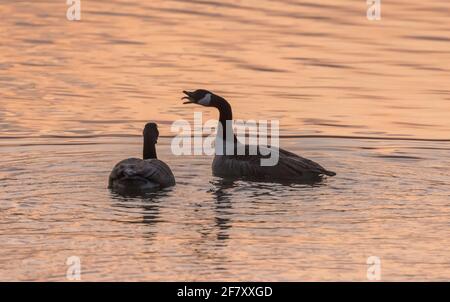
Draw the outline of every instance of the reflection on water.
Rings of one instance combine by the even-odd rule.
[[[104,2],[83,1],[82,22],[67,22],[65,1],[18,1],[0,4],[0,190],[1,194],[0,211],[0,280],[65,280],[67,256],[80,256],[84,280],[365,280],[367,256],[381,257],[383,280],[450,279],[449,230],[449,171],[450,90],[447,83],[450,70],[449,3],[437,0],[383,2],[381,22],[367,21],[365,1],[301,0],[192,1],[170,0],[140,1],[116,0]],[[211,157],[174,157],[169,150],[170,123],[179,118],[193,120],[193,109],[180,104],[182,89],[208,88],[228,98],[238,119],[280,119],[282,147],[317,161],[339,174],[312,184],[281,184],[222,180],[211,175]],[[119,196],[107,190],[107,178],[114,164],[121,159],[141,155],[141,129],[150,119],[158,123],[162,136],[157,154],[170,165],[177,178],[177,187],[144,196]],[[204,120],[218,117],[215,111],[197,107],[205,114]]]
[[[2,146],[0,169],[2,200],[0,214],[2,242],[0,260],[2,264],[1,280],[63,280],[65,276],[65,258],[75,255],[83,259],[83,280],[366,280],[366,257],[376,255],[383,260],[383,279],[448,279],[448,222],[449,216],[448,167],[450,163],[448,142],[429,142],[307,138],[303,139],[281,139],[281,146],[338,170],[338,176],[310,184],[282,184],[220,179],[212,176],[210,156],[177,157],[170,154],[170,139],[159,139],[158,151],[162,159],[169,164],[177,178],[177,187],[143,196],[125,196],[114,194],[107,189],[108,175],[115,163],[126,156],[140,156],[141,138],[119,138],[114,141],[96,144],[62,145],[44,144],[17,146]]]
[[[138,223],[143,223],[148,225],[151,229],[147,234],[149,239],[155,237],[157,228],[156,225],[160,220],[159,209],[159,202],[167,196],[166,191],[160,191],[162,192],[144,194],[144,195],[137,194],[133,195],[127,195],[111,192],[111,198],[113,201],[112,207],[118,207],[123,208],[125,213],[131,211],[135,210],[142,213],[143,218],[141,222],[135,222]]]
[[[14,137],[56,135],[82,136],[89,135],[134,134],[151,118],[162,125],[169,125],[175,118],[193,119],[192,111],[182,106],[179,100],[183,89],[207,88],[227,97],[232,103],[237,118],[280,119],[283,135],[320,134],[433,138],[448,138],[450,127],[450,92],[447,81],[450,70],[448,18],[449,4],[441,1],[401,1],[382,3],[383,16],[380,22],[366,20],[366,5],[363,0],[348,3],[331,0],[310,1],[296,0],[197,1],[161,0],[142,2],[118,0],[106,3],[83,2],[82,22],[68,22],[65,16],[67,5],[62,1],[3,3],[0,7],[2,18],[0,70],[0,122],[1,136]],[[205,110],[208,118],[217,117],[215,112]],[[169,134],[169,127],[162,127],[162,134]]]
[[[215,203],[215,217],[216,225],[218,229],[217,240],[225,240],[229,239],[229,234],[228,230],[232,227],[232,222],[230,218],[231,215],[232,205],[231,199],[233,194],[227,193],[227,189],[233,188],[234,184],[234,181],[220,179],[213,182],[214,188],[211,189],[211,192],[216,200]]]

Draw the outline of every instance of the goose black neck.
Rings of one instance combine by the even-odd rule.
[[[227,138],[236,141],[236,139],[232,126],[232,119],[233,119],[231,106],[225,99],[221,98],[217,101],[217,102],[216,106],[219,111],[220,114],[219,119],[219,123],[221,124],[222,128],[222,137],[225,142]],[[227,127],[227,123],[229,123],[229,127]],[[229,132],[227,136],[227,131]]]
[[[156,147],[155,141],[151,138],[147,137],[144,136],[144,140],[143,157],[144,160],[149,159],[155,159],[157,158]]]

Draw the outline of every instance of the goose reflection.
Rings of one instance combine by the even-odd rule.
[[[214,205],[215,217],[215,225],[218,229],[217,238],[218,242],[226,240],[230,238],[230,230],[232,227],[233,202],[238,202],[241,197],[239,195],[246,192],[262,202],[265,200],[276,201],[282,208],[283,204],[282,200],[284,196],[289,195],[296,194],[306,188],[316,187],[325,185],[322,179],[318,179],[299,182],[288,182],[278,183],[258,182],[232,178],[220,178],[218,177],[209,183],[213,186],[209,191],[215,199]],[[253,214],[258,215],[258,213]]]
[[[169,191],[161,191],[153,193],[141,194],[130,193],[128,194],[121,194],[111,191],[111,197],[113,201],[113,207],[118,207],[124,209],[131,217],[134,212],[133,210],[138,210],[142,216],[142,220],[139,221],[128,218],[127,223],[138,223],[145,224],[151,227],[147,233],[146,233],[151,240],[157,235],[157,226],[158,222],[161,222],[160,209],[160,201],[164,199],[169,195]]]
[[[219,179],[211,182],[214,188],[210,190],[215,199],[215,224],[218,229],[217,237],[218,243],[225,240],[229,239],[229,230],[232,226],[232,221],[230,217],[232,214],[232,201],[231,203],[232,194],[226,190],[231,189],[235,186],[235,180]]]

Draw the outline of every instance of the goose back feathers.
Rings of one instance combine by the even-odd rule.
[[[167,164],[158,159],[149,159],[145,160],[136,158],[129,158],[118,163],[113,169],[109,178],[109,184],[110,188],[115,188],[119,190],[124,190],[128,189],[133,190],[154,190],[166,188],[175,185],[175,178],[171,170]]]

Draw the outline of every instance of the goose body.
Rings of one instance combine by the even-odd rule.
[[[288,151],[278,148],[270,148],[270,146],[256,146],[256,154],[248,151],[255,146],[244,145],[239,142],[233,132],[232,127],[226,127],[224,126],[232,120],[232,112],[230,104],[223,98],[212,93],[206,90],[197,90],[194,92],[183,91],[187,95],[182,99],[188,99],[187,103],[193,103],[205,106],[218,108],[220,115],[218,129],[218,135],[216,138],[216,153],[212,165],[213,174],[221,177],[248,178],[272,181],[282,180],[283,181],[305,181],[319,178],[324,175],[331,176],[337,175],[336,173],[328,170],[315,162]],[[278,162],[274,165],[270,166],[261,164],[261,160],[270,157],[270,152],[278,152]],[[232,144],[231,151],[234,147],[234,152],[229,152],[226,146]],[[244,155],[237,155],[242,153],[237,152],[238,148],[245,150]],[[221,130],[226,128],[226,132]]]
[[[212,165],[212,171],[215,176],[226,177],[238,177],[264,180],[268,181],[273,180],[287,180],[298,181],[314,179],[323,175],[332,176],[337,175],[333,172],[327,170],[317,163],[311,160],[302,157],[288,151],[282,149],[278,149],[279,155],[279,159],[277,164],[273,166],[264,166],[260,164],[262,158],[268,158],[260,153],[267,154],[267,152],[260,152],[264,147],[258,146],[258,155],[215,155]]]
[[[143,159],[135,158],[131,158],[123,160],[116,164],[109,176],[109,188],[119,192],[134,191],[154,191],[176,185],[175,178],[169,166],[161,160],[157,159],[155,146],[159,133],[155,123],[149,123],[144,130],[144,152]]]
[[[175,185],[175,179],[171,170],[167,164],[158,159],[149,159],[145,160],[136,158],[129,158],[118,163],[113,169],[109,178],[109,187],[120,191],[129,190],[134,190],[151,191],[166,188]]]

